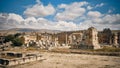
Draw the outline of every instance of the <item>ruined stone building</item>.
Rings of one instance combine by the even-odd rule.
[[[89,27],[91,28],[87,28],[89,29],[85,32],[84,33],[82,41],[80,45],[84,46],[82,45],[86,46],[84,47],[86,48],[90,49],[88,48],[93,49],[99,49],[100,47],[99,43],[98,42],[98,32],[96,28],[92,27]]]
[[[35,35],[25,35],[24,38],[25,42],[24,40],[24,44],[28,47],[29,47],[29,44],[35,42],[36,42],[37,39]]]
[[[118,45],[118,35],[119,34],[115,33],[113,35],[113,45],[116,46]]]
[[[32,45],[35,47],[40,47],[42,49],[50,47],[54,47],[59,45],[58,41],[58,37],[55,35],[47,33],[35,33],[37,34],[29,35],[24,35],[25,45],[28,47]]]
[[[24,45],[28,47],[31,46],[37,47],[42,49],[52,47],[67,46],[71,46],[71,48],[84,49],[98,49],[102,47],[103,46],[107,45],[112,46],[119,47],[120,43],[120,31],[112,31],[109,29],[105,29],[102,31],[97,31],[97,29],[93,27],[88,28],[87,30],[71,31],[61,32],[56,34],[52,33],[46,33],[48,32],[43,33],[35,32],[23,33],[22,35],[24,39]],[[2,42],[1,40],[3,40],[3,38],[1,35],[0,38],[0,42]]]
[[[93,27],[88,28],[87,30],[75,31],[71,31],[63,32],[55,34],[48,33],[44,32],[46,33],[39,33],[35,32],[37,33],[34,32],[30,34],[26,34],[24,35],[25,41],[25,45],[30,46],[28,45],[32,42],[36,42],[35,43],[36,46],[42,48],[40,49],[51,47],[66,46],[68,45],[72,47],[71,48],[89,49],[97,49],[101,48],[101,46],[107,45],[111,45],[117,47],[119,46],[120,42],[120,32],[116,31],[117,32],[114,32],[109,29],[105,29],[102,31],[97,31],[97,29]]]
[[[97,29],[93,28],[95,27],[90,27],[90,29],[89,27],[87,31],[86,29],[83,33],[79,33],[79,36],[75,38],[78,38],[80,40],[78,41],[76,40],[78,44],[76,45],[72,45],[72,48],[76,48],[85,49],[99,49],[100,47],[100,46],[98,42],[98,33]],[[72,38],[73,40],[75,39],[73,38]],[[73,35],[74,37],[74,34]]]
[[[99,32],[98,34],[98,38],[99,44],[101,44],[103,47],[105,45],[118,47],[120,44],[120,32],[118,31],[112,31],[108,28],[103,29],[105,30]]]
[[[4,42],[6,34],[2,33],[0,33],[0,44],[2,45]]]
[[[107,29],[108,28],[104,29],[104,30],[99,32],[98,35],[99,39],[98,37],[99,40],[99,43],[102,44],[110,44],[108,45],[112,44],[112,32],[109,28]]]
[[[5,37],[4,36],[0,36],[0,44],[4,44],[3,43],[5,39]]]
[[[39,35],[38,36],[39,39],[37,40],[41,43],[45,44],[50,47],[52,46],[56,46],[59,45],[58,41],[58,37],[54,34],[46,33],[42,33]]]
[[[83,33],[81,32],[77,33],[73,33],[69,35],[69,39],[68,44],[80,44],[81,40],[82,42]]]
[[[65,44],[69,41],[67,41],[68,37],[68,33],[64,32],[59,33],[57,34],[58,38],[58,39],[59,44],[63,45],[61,44]]]
[[[120,32],[118,32],[118,43],[120,46]]]

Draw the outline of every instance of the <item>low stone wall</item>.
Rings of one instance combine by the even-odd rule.
[[[27,55],[23,53],[13,52],[2,52],[1,51],[0,56],[5,56],[12,57],[16,58],[15,57],[17,58],[24,57]]]
[[[37,55],[39,56],[28,56],[23,58],[19,58],[9,59],[3,59],[5,58],[1,59],[0,60],[0,65],[10,66],[19,64],[23,64],[29,62],[40,60],[42,60],[43,59],[41,55]]]
[[[6,56],[16,57],[20,58],[18,57],[25,57],[25,54],[21,53],[15,53],[10,52],[6,53]]]

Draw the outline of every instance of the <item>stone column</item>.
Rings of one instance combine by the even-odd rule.
[[[114,33],[113,40],[113,45],[118,45],[118,38],[117,33]]]
[[[112,42],[112,37],[110,37],[109,43],[111,46]]]
[[[96,28],[92,27],[88,28],[86,40],[88,40],[85,42],[87,42],[86,46],[87,44],[89,48],[98,49],[100,49],[100,46],[98,42],[98,35],[97,37],[98,33],[98,32]]]
[[[66,35],[66,46],[68,45],[67,41],[68,42],[67,36],[67,32]]]
[[[27,43],[27,47],[29,47],[29,43]]]

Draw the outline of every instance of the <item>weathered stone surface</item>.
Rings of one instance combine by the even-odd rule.
[[[72,48],[76,48],[80,49],[78,48],[83,49],[100,49],[100,46],[98,42],[98,33],[97,29],[93,28],[95,27],[91,27],[89,28],[87,29],[89,30],[84,31],[82,35],[81,33],[80,36],[76,37],[75,37],[75,35],[73,35],[74,37],[71,39],[73,39],[73,43],[75,43],[76,40],[76,44],[71,44],[73,45]],[[78,38],[80,38],[78,41],[75,39]]]
[[[0,65],[5,65],[10,66],[14,65],[21,64],[25,63],[39,60],[43,59],[42,57],[41,59],[42,55],[38,54],[33,54],[35,53],[31,54],[33,53],[22,54],[24,53],[11,52],[6,52],[5,51],[6,55],[4,53],[3,57],[4,55],[3,59],[1,56],[0,59],[1,57],[0,61]],[[26,55],[24,57],[21,55]],[[7,57],[12,57],[8,59]]]

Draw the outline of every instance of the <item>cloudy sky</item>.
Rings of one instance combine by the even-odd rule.
[[[73,30],[80,30],[87,29],[87,28],[92,26],[98,29],[99,30],[103,30],[103,28],[110,28],[114,30],[120,30],[120,0],[0,0],[0,29],[20,28],[26,28],[43,29],[60,30],[64,30],[68,31]]]

